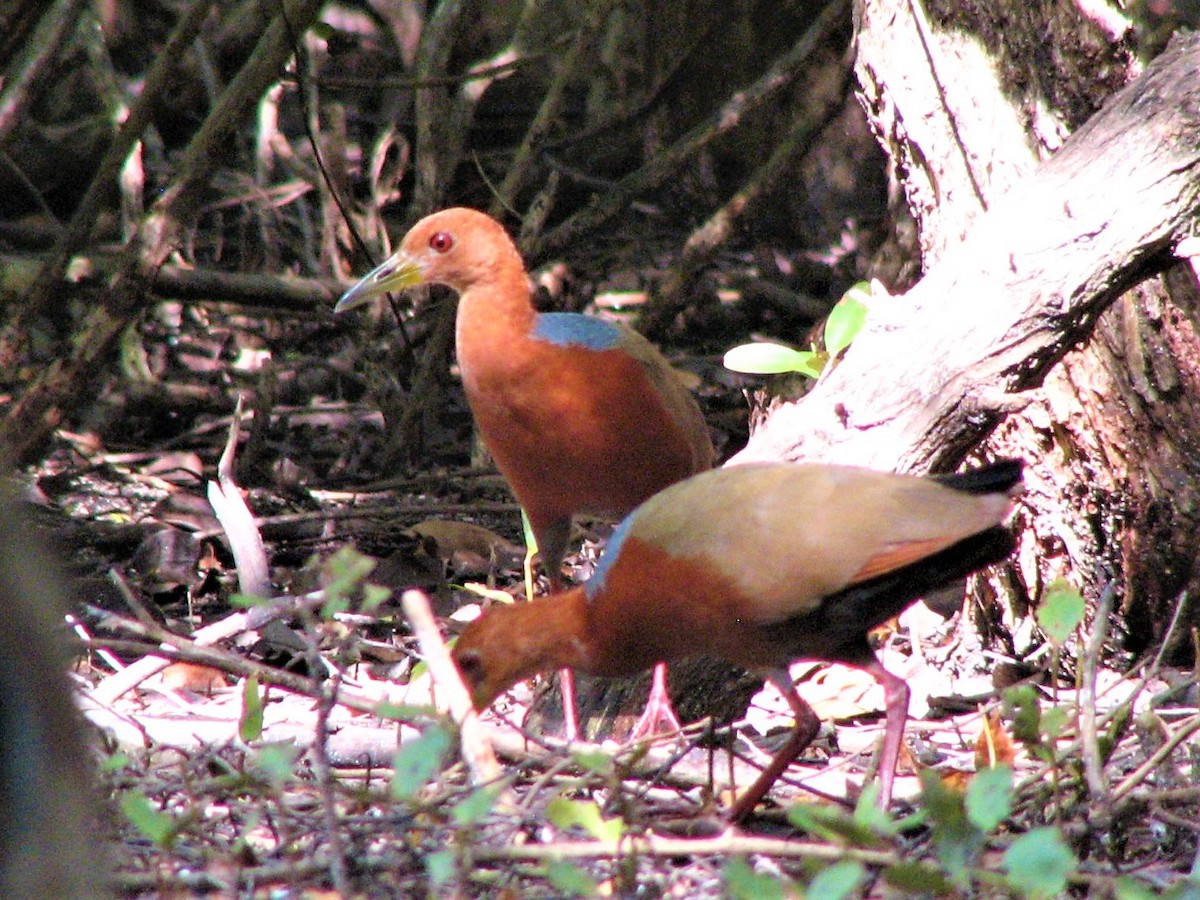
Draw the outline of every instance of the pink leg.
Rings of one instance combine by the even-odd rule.
[[[659,663],[654,666],[650,691],[644,712],[631,732],[628,739],[635,740],[679,731],[682,726],[672,707],[667,685],[667,667],[665,663]]]
[[[795,715],[795,729],[790,737],[755,781],[736,801],[729,813],[730,821],[740,823],[749,817],[774,783],[817,734],[820,726],[819,720],[811,708],[796,691],[789,675],[783,670],[772,670],[767,675],[787,700]]]
[[[559,673],[559,682],[563,711],[565,739],[569,742],[573,742],[579,739],[579,730],[573,672],[569,669],[561,669]]]
[[[874,676],[884,689],[885,703],[885,734],[883,748],[878,765],[880,783],[879,806],[886,809],[890,804],[900,748],[903,738],[910,695],[910,689],[905,681],[884,669],[873,654],[870,659],[861,664],[862,668]]]

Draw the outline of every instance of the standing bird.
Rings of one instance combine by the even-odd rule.
[[[482,439],[529,519],[553,593],[564,590],[562,566],[575,513],[619,519],[666,486],[712,467],[714,448],[697,403],[662,355],[639,333],[614,323],[574,313],[538,313],[533,306],[528,276],[518,251],[502,225],[482,212],[454,207],[423,218],[405,236],[398,251],[343,295],[334,312],[345,311],[381,294],[420,284],[445,284],[457,292],[456,352],[466,396]],[[633,731],[636,737],[678,725],[667,694],[665,666],[656,668],[646,710]],[[578,733],[572,674],[564,669],[560,676],[567,738],[574,740]]]
[[[879,765],[882,805],[889,802],[910,696],[906,683],[883,668],[867,643],[866,632],[903,610],[919,596],[1006,557],[1013,548],[1013,536],[1001,525],[1020,489],[1021,462],[1006,461],[963,474],[933,477],[898,475],[850,467],[792,463],[751,464],[705,472],[660,492],[619,524],[593,577],[583,585],[533,603],[490,610],[466,627],[452,652],[478,709],[486,709],[501,691],[539,672],[566,667],[606,676],[626,676],[656,664],[704,654],[765,673],[788,699],[797,720],[792,736],[730,813],[735,822],[744,819],[819,729],[817,716],[795,690],[785,667],[799,658],[843,662],[869,671],[885,689],[885,740]]]

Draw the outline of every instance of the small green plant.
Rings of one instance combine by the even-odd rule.
[[[605,817],[597,803],[589,800],[574,800],[560,796],[553,798],[546,806],[546,818],[551,824],[564,831],[573,828],[580,828],[596,840],[615,844],[624,836],[626,829],[624,820],[617,816]],[[565,896],[578,897],[600,896],[602,892],[599,884],[583,869],[570,861],[561,859],[548,862],[545,866],[545,874],[551,885]]]
[[[780,900],[799,895],[796,885],[787,879],[778,877],[766,872],[758,872],[742,857],[734,857],[725,864],[722,871],[727,896],[733,900]]]
[[[1043,593],[1041,601],[1036,612],[1036,617],[1039,625],[1056,648],[1062,646],[1083,620],[1085,609],[1084,600],[1078,590],[1061,578],[1050,584]]]
[[[375,566],[375,561],[350,547],[343,547],[329,558],[324,565],[327,576],[325,588],[326,602],[321,612],[323,618],[330,619],[337,613],[346,612],[357,593],[362,590],[362,606],[365,611],[372,611],[390,596],[390,590],[376,585],[366,584],[366,580]]]
[[[619,817],[604,817],[597,803],[589,800],[573,800],[560,796],[553,799],[547,804],[546,811],[547,820],[560,829],[565,830],[574,827],[581,828],[597,840],[616,843],[625,833],[625,822]]]
[[[1056,743],[1076,718],[1077,710],[1071,705],[1053,705],[1044,708],[1038,690],[1030,684],[1020,684],[1006,690],[1003,698],[1007,713],[1011,719],[1013,736],[1023,743],[1030,755],[1044,762],[1052,763],[1056,761]],[[1057,671],[1060,649],[1083,620],[1085,604],[1081,594],[1067,582],[1060,579],[1050,584],[1044,591],[1036,612],[1037,622],[1051,642],[1051,671]]]
[[[731,370],[749,374],[765,375],[795,372],[817,379],[833,360],[853,342],[864,326],[872,300],[884,294],[883,288],[876,283],[860,282],[847,291],[829,313],[823,329],[823,349],[800,350],[770,342],[757,342],[734,347],[725,354],[724,365]]]
[[[1030,900],[1062,896],[1079,863],[1057,827],[1038,827],[1011,839],[1005,827],[1014,809],[1014,775],[1012,769],[1003,765],[978,771],[961,792],[931,769],[921,772],[922,807],[916,814],[897,821],[875,806],[876,792],[871,785],[865,789],[853,813],[830,805],[800,804],[789,810],[789,822],[817,838],[862,853],[883,851],[915,828],[927,828],[932,858],[915,860],[896,853],[896,861],[881,865],[880,876],[892,889],[934,897],[967,894],[981,886]],[[805,896],[835,897],[852,896],[868,877],[865,863],[849,858],[826,864],[809,863],[810,876]],[[770,877],[753,871],[746,862],[730,863],[723,872],[731,896],[793,896],[794,884],[776,878],[777,887],[764,888],[761,882]],[[986,863],[989,852],[1004,847],[999,868]]]
[[[182,822],[175,817],[159,809],[145,794],[131,790],[120,794],[117,799],[120,810],[131,824],[145,837],[158,847],[169,850],[182,828]]]
[[[441,770],[444,758],[451,745],[451,734],[445,726],[435,723],[427,728],[417,739],[404,742],[396,753],[393,763],[393,775],[391,785],[391,794],[394,799],[403,800],[415,798],[424,786]]]
[[[264,725],[264,706],[263,697],[259,690],[259,674],[255,672],[245,679],[242,695],[242,710],[238,726],[239,738],[246,743],[250,743],[261,738]]]

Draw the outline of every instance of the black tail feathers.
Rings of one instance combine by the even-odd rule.
[[[1019,459],[1004,459],[966,472],[936,475],[931,477],[943,484],[956,490],[972,494],[1004,493],[1010,490],[1021,480],[1024,463]]]

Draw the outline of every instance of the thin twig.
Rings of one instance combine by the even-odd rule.
[[[1106,807],[1108,788],[1100,753],[1096,720],[1096,689],[1098,664],[1107,635],[1107,631],[1115,590],[1110,580],[1100,593],[1092,620],[1093,632],[1085,648],[1082,661],[1081,686],[1078,700],[1080,737],[1085,775],[1093,799]]]
[[[494,783],[501,777],[502,771],[473,706],[468,692],[444,642],[426,596],[422,591],[411,589],[403,593],[401,599],[403,611],[417,639],[435,687],[448,708],[452,719],[460,726],[462,755],[475,785]]]
[[[347,871],[345,846],[339,821],[338,807],[333,788],[334,781],[332,767],[329,759],[327,742],[330,731],[330,714],[337,704],[341,680],[340,671],[334,670],[330,678],[322,684],[317,709],[314,740],[311,750],[315,780],[320,798],[322,830],[329,849],[329,873],[334,889],[339,896],[348,897],[352,895]],[[312,671],[320,671],[323,661],[314,638],[317,632],[314,626],[307,629],[308,643],[306,654]]]
[[[1152,772],[1168,758],[1180,744],[1193,734],[1200,730],[1200,715],[1196,715],[1181,723],[1167,741],[1149,758],[1140,766],[1123,779],[1112,791],[1111,802],[1115,807]]]
[[[597,34],[608,20],[615,0],[592,0],[569,50],[557,62],[555,77],[543,96],[541,104],[507,169],[506,175],[489,209],[493,216],[499,216],[514,207],[517,195],[527,181],[532,165],[558,117],[568,86],[577,81],[580,67],[593,45]]]
[[[807,60],[844,21],[848,7],[837,0],[833,0],[818,14],[813,23],[791,48],[760,78],[744,90],[735,92],[720,110],[707,121],[695,127],[647,164],[619,181],[615,189],[595,196],[586,206],[526,248],[527,255],[536,259],[561,250],[587,232],[599,227],[626,208],[630,200],[674,177],[688,160],[719,137],[731,131],[755,108],[794,80]]]
[[[689,236],[679,257],[668,272],[657,295],[644,310],[639,324],[646,333],[653,334],[663,329],[687,303],[690,290],[697,273],[712,262],[719,248],[726,243],[753,204],[775,189],[781,179],[794,172],[796,159],[809,150],[815,140],[842,109],[850,74],[850,64],[847,58],[842,64],[838,89],[825,97],[822,107],[814,111],[805,106],[799,110],[786,134],[777,142],[768,158],[706,222]]]
[[[742,836],[731,830],[720,837],[696,839],[663,838],[655,836],[635,837],[617,841],[562,842],[474,848],[471,856],[478,862],[520,860],[583,859],[619,856],[685,857],[712,855],[719,856],[757,854],[777,857],[833,861],[851,860],[886,868],[898,864],[905,859],[895,852],[860,849],[830,844]]]

